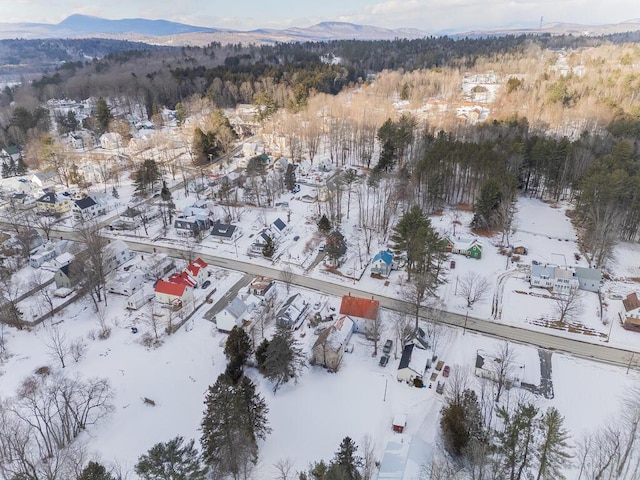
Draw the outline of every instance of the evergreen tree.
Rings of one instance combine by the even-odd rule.
[[[227,367],[225,372],[232,383],[236,384],[240,379],[243,373],[243,368],[252,351],[251,341],[248,335],[244,329],[234,326],[227,338],[224,353],[228,360]]]
[[[108,472],[104,466],[99,463],[94,461],[90,461],[77,478],[77,480],[115,480],[115,477]]]
[[[95,119],[94,119],[96,131],[97,134],[100,135],[104,133],[108,130],[109,124],[113,117],[110,108],[107,103],[103,97],[99,97],[96,104]]]
[[[432,273],[435,281],[439,281],[438,277],[440,266],[444,257],[442,249],[442,240],[432,225],[430,220],[419,207],[414,205],[411,209],[402,216],[394,228],[391,237],[394,252],[399,256],[406,255],[407,272],[410,280],[412,273]]]
[[[294,336],[292,331],[288,326],[280,324],[277,327],[276,333],[268,344],[264,361],[263,368],[265,377],[273,382],[273,389],[275,394],[282,384],[287,382],[291,379],[297,380],[305,363],[305,357]]]
[[[259,371],[264,374],[264,368],[267,357],[267,351],[269,347],[269,341],[265,338],[258,346],[255,351],[256,362],[258,367]]]
[[[473,438],[479,438],[482,430],[482,422],[480,408],[475,391],[468,389],[461,394],[460,398],[453,398],[443,409],[440,423],[442,430],[445,447],[449,453],[455,456],[460,456],[464,454],[467,447]]]
[[[345,255],[346,249],[346,242],[344,236],[337,230],[332,231],[327,237],[325,247],[325,251],[331,262],[336,264],[341,257]]]
[[[172,200],[172,195],[170,190],[167,185],[166,180],[165,182],[163,179],[161,193],[160,191],[161,198],[164,202],[168,202]]]
[[[183,104],[181,103],[177,103],[175,108],[176,110],[176,120],[177,126],[179,126],[183,125],[187,117],[186,109],[185,109]]]
[[[201,440],[202,454],[206,464],[212,468],[220,478],[230,475],[237,479],[246,464],[256,462],[258,455],[257,439],[265,439],[270,430],[267,418],[268,408],[262,397],[256,393],[254,384],[245,376],[237,385],[231,384],[224,374],[219,376],[215,384],[209,388],[205,401],[205,411],[201,426],[202,435]]]
[[[157,162],[152,159],[146,159],[136,172],[134,181],[136,192],[143,194],[145,194],[154,187],[155,183],[161,179],[161,174]]]
[[[330,467],[330,478],[338,480],[361,480],[362,477],[358,469],[362,466],[362,459],[356,455],[357,446],[353,440],[348,436],[343,439]]]
[[[554,407],[550,407],[543,416],[538,425],[541,435],[541,440],[535,454],[538,464],[538,469],[536,480],[563,480],[562,470],[569,462],[571,457],[567,441],[569,437],[567,430],[563,426],[564,419]]]
[[[115,186],[112,189],[112,196],[117,199],[119,198],[119,194]]]
[[[6,161],[2,163],[2,177],[4,178],[8,178],[12,176],[12,174],[8,163]]]
[[[196,448],[194,448],[194,441],[193,439],[183,445],[184,440],[182,436],[178,436],[166,443],[158,443],[151,448],[148,452],[140,457],[135,467],[135,472],[144,480],[204,480],[206,477],[206,469],[203,467]]]
[[[27,173],[28,169],[21,155],[16,163],[15,175],[19,176],[24,175]]]
[[[296,172],[295,174],[296,166],[292,163],[288,163],[285,173],[284,180],[285,186],[288,191],[292,191],[296,185]]]
[[[272,258],[275,252],[276,247],[274,242],[270,235],[266,235],[265,245],[263,246],[262,251],[263,256],[267,258]]]
[[[531,466],[533,454],[535,450],[535,438],[536,424],[535,419],[539,410],[532,404],[519,403],[513,413],[502,407],[497,408],[497,416],[502,421],[503,429],[496,434],[498,452],[502,457],[503,475],[510,480],[520,480],[527,477],[528,471]]]
[[[323,214],[318,223],[318,228],[321,232],[326,233],[328,233],[331,229],[331,223],[326,214]]]

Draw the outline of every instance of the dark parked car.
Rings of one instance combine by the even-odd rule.
[[[383,352],[384,354],[388,354],[390,353],[392,348],[393,342],[391,339],[388,339],[385,343],[383,348]]]
[[[450,373],[450,368],[448,365],[444,367],[443,372],[443,377],[448,377]]]
[[[204,289],[208,288],[211,284],[212,283],[208,280],[206,280],[202,285],[202,289]]]
[[[389,358],[389,356],[385,355],[381,357],[379,362],[379,366],[384,367],[388,364]]]
[[[298,241],[300,237],[297,235],[293,237],[294,242],[295,241]]]

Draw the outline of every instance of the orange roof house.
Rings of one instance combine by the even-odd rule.
[[[380,305],[379,301],[371,299],[355,297],[350,295],[343,296],[339,314],[348,316],[355,322],[355,331],[361,333],[367,333],[372,331],[379,317]]]
[[[184,302],[189,301],[193,299],[193,289],[189,286],[185,284],[176,283],[159,280],[156,285],[154,290],[156,299],[159,303],[172,304],[178,299]]]

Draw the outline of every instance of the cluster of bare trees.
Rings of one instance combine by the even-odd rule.
[[[104,418],[113,410],[112,399],[113,393],[108,381],[103,379],[88,379],[72,378],[56,374],[50,375],[29,377],[23,382],[14,398],[4,400],[0,404],[0,471],[4,478],[22,478],[28,480],[57,480],[63,478],[76,478],[84,460],[81,446],[75,441],[81,433]]]

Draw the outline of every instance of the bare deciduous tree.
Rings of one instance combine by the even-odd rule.
[[[279,459],[274,465],[274,469],[276,470],[276,474],[275,478],[278,480],[293,480],[295,473],[294,468],[294,464],[293,460],[289,457],[283,459]]]
[[[489,288],[490,286],[488,280],[484,276],[472,271],[467,274],[460,280],[458,289],[459,293],[459,296],[463,297],[467,303],[467,307],[471,308],[476,302],[480,302],[486,298],[489,292]]]
[[[362,454],[361,456],[362,462],[362,480],[370,480],[372,477],[376,469],[375,444],[372,435],[366,434],[363,438],[360,445]]]
[[[511,383],[514,374],[517,367],[515,363],[516,355],[514,348],[508,342],[504,342],[495,350],[492,356],[492,360],[488,367],[493,373],[496,384],[496,389],[495,402],[498,403],[504,388],[510,388]]]
[[[71,352],[71,348],[68,340],[65,334],[61,331],[59,327],[51,324],[47,329],[47,337],[45,340],[45,344],[49,352],[50,356],[59,361],[62,368],[66,368],[66,358]]]
[[[557,315],[560,322],[570,321],[582,313],[583,309],[582,298],[582,292],[577,288],[572,288],[565,294],[556,294],[553,299],[554,303],[554,310]]]
[[[404,314],[396,313],[398,314],[394,314],[394,319],[393,323],[394,327],[394,331],[396,338],[396,346],[394,351],[396,359],[398,356],[398,348],[400,348],[400,355],[405,345],[414,335],[414,328],[412,324],[412,318]]]

